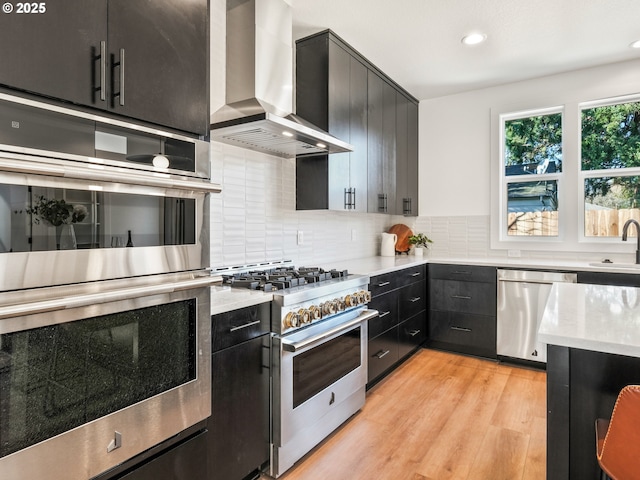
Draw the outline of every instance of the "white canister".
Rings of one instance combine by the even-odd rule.
[[[397,240],[397,234],[382,233],[381,248],[381,256],[395,256],[395,247]]]

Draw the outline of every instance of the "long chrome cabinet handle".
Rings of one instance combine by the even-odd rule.
[[[106,41],[101,41],[100,44],[100,88],[99,86],[100,94],[100,100],[105,102],[106,98],[106,72],[107,68]]]
[[[380,317],[378,318],[382,318],[390,314],[392,312],[388,311],[384,311],[386,312],[380,312],[378,316]]]
[[[382,287],[386,286],[390,284],[390,282],[386,281],[388,282],[382,282],[377,285],[378,287]]]
[[[417,302],[421,300],[421,297],[414,297],[408,300],[412,303],[413,303]]]
[[[471,332],[472,330],[468,328],[453,326],[451,326],[450,329],[453,330],[465,332]]]
[[[411,273],[411,277],[416,277],[421,275],[421,272],[416,272],[412,274]]]
[[[467,300],[473,299],[472,298],[471,296],[459,295],[451,295],[451,298]]]
[[[261,323],[261,320],[255,320],[257,321],[249,322],[249,323],[234,327],[230,328],[229,332],[233,332],[246,328],[257,325]]]
[[[209,286],[219,281],[217,277],[203,277],[189,280],[165,284],[118,289],[113,291],[72,296],[66,296],[53,299],[3,307],[0,308],[0,319],[15,317],[26,315],[62,310],[136,298],[146,296],[169,293]]]
[[[388,350],[385,351],[379,352],[378,353],[373,356],[375,356],[379,359],[381,359],[385,356],[391,352]]]
[[[418,335],[421,331],[422,330],[411,330],[413,331],[409,331],[408,334],[412,337],[414,337]]]
[[[125,52],[124,48],[120,48],[120,62],[119,60],[120,67],[120,91],[119,102],[121,106],[125,106]]]

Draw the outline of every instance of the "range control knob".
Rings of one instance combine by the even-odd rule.
[[[306,324],[310,323],[311,319],[311,317],[310,312],[306,309],[300,309],[298,312],[298,316],[300,321],[302,324]]]
[[[283,321],[283,325],[285,329],[290,328],[294,328],[299,326],[299,318],[298,313],[294,312],[288,312]]]
[[[334,314],[336,312],[336,308],[335,304],[331,301],[327,301],[322,304],[322,312],[323,316],[330,315]]]
[[[344,302],[346,306],[347,307],[351,307],[357,305],[357,297],[356,299],[355,295],[349,295],[349,294],[344,297]]]
[[[364,299],[365,303],[369,303],[372,299],[371,292],[369,291],[363,291],[364,295]]]
[[[346,307],[345,302],[344,300],[340,298],[336,298],[333,302],[335,303],[337,312],[338,311],[343,311]]]
[[[317,320],[321,318],[322,317],[322,313],[320,308],[319,307],[315,305],[311,305],[308,310],[309,310],[311,316],[311,320]]]

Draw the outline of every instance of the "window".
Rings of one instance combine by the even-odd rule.
[[[503,191],[506,195],[502,202],[501,236],[514,237],[558,237],[559,188],[562,171],[562,110],[557,108],[548,110],[506,115],[501,117],[502,141],[502,172],[501,172]]]
[[[582,104],[581,109],[581,166],[580,173],[584,202],[584,237],[593,239],[599,237],[621,237],[623,223],[632,218],[640,221],[640,100],[618,103]]]

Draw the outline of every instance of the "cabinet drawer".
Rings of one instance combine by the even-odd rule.
[[[400,314],[400,319],[403,320],[408,318],[426,309],[427,307],[427,296],[426,281],[422,281],[410,285],[400,290],[399,308]]]
[[[270,332],[270,302],[261,304],[211,316],[211,322],[212,348],[214,352]]]
[[[403,358],[422,344],[427,339],[427,316],[426,312],[422,312],[417,315],[407,320],[399,325],[399,330],[398,334],[399,338],[399,358]]]
[[[390,329],[381,335],[368,342],[368,383],[375,379],[395,364],[398,360],[398,328],[397,326]]]
[[[429,264],[429,279],[438,279],[453,280],[469,282],[477,282],[496,283],[497,269],[493,267],[477,266],[459,265]]]
[[[471,313],[485,315],[496,315],[497,292],[495,283],[485,283],[467,282],[448,280],[435,279],[430,281],[430,309],[437,310]]]
[[[372,319],[368,322],[368,338],[371,339],[376,337],[383,332],[398,324],[398,294],[396,291],[392,291],[374,298],[368,303],[368,307],[379,312],[379,316]]]
[[[440,342],[455,345],[471,347],[479,351],[490,353],[490,356],[495,356],[496,344],[496,322],[495,317],[467,314],[463,314],[452,312],[431,311],[429,321],[429,331],[428,336],[430,341]]]
[[[388,273],[371,277],[369,288],[374,297],[389,291],[417,282],[424,280],[426,277],[426,264],[425,264],[407,268],[401,270]]]

